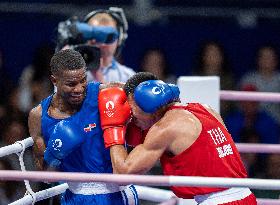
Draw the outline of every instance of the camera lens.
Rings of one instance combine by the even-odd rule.
[[[88,70],[97,70],[99,68],[100,64],[100,58],[101,56],[100,49],[95,46],[87,45],[76,45],[75,47],[74,45],[74,50],[78,51],[83,57],[86,63],[87,69]]]

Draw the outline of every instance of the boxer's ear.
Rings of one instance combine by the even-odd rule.
[[[54,86],[57,86],[57,81],[56,77],[52,74],[50,75],[50,79]]]

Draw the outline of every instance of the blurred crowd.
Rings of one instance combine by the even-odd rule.
[[[5,67],[5,54],[0,51],[0,125],[1,147],[10,144],[28,137],[27,120],[28,114],[31,108],[53,92],[53,88],[49,80],[49,65],[50,59],[54,52],[54,47],[50,44],[44,44],[34,50],[33,61],[23,69],[18,82],[14,83],[9,77],[9,68]],[[216,41],[208,41],[206,42],[201,42],[201,47],[197,49],[192,71],[192,75],[207,76],[220,76],[221,90],[234,90],[264,92],[280,92],[279,56],[276,48],[272,45],[263,45],[256,50],[254,67],[245,72],[241,79],[237,79],[234,74],[231,62],[239,59],[233,59],[228,55],[223,45]],[[245,102],[228,102],[221,101],[221,113],[228,128],[235,142],[252,143],[269,143],[278,144],[280,139],[280,107],[279,103]],[[169,83],[176,83],[178,77],[172,71],[172,65],[170,65],[166,56],[166,51],[160,47],[153,47],[146,49],[140,58],[139,68],[135,68],[135,72],[142,71],[146,71],[154,73],[161,79]],[[274,154],[249,154],[241,154],[250,177],[280,179],[280,159],[278,155]],[[15,183],[0,183],[0,204],[5,204],[21,197],[24,193],[24,184],[20,183],[12,189],[11,188]],[[0,169],[20,169],[17,155],[12,155],[8,157],[0,159]],[[25,161],[27,170],[35,170],[32,158],[32,150],[28,149],[25,155]],[[264,197],[279,198],[279,192],[261,192],[256,191],[258,197]],[[160,169],[156,168],[151,171],[151,174],[160,174]],[[14,189],[19,191],[9,191]]]

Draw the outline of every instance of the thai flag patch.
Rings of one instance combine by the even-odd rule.
[[[89,124],[84,127],[84,131],[87,132],[89,132],[93,130],[96,126],[96,125],[94,122],[93,124]]]

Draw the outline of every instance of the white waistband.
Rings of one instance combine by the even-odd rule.
[[[213,205],[227,203],[234,201],[243,199],[250,195],[252,193],[249,188],[231,188],[223,191],[217,192],[215,192],[210,194],[200,195],[195,196],[194,198],[197,203],[203,205]]]
[[[68,182],[69,188],[70,191],[75,194],[89,195],[102,194],[114,193],[122,190],[119,185],[112,183],[93,182],[86,183],[76,182]]]

